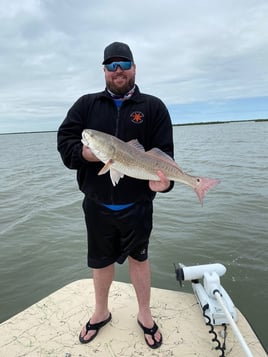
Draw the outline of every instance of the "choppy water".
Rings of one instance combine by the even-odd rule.
[[[227,266],[227,272],[221,280],[223,285],[231,296],[235,304],[247,318],[266,347],[268,343],[267,328],[268,310],[267,306],[268,288],[267,274],[268,200],[268,122],[246,122],[214,125],[174,127],[176,160],[186,172],[221,179],[221,184],[209,192],[204,201],[203,207],[199,204],[194,192],[184,185],[176,184],[174,190],[167,194],[158,194],[154,207],[154,229],[151,240],[150,252],[153,285],[157,287],[180,290],[173,271],[173,262],[180,262],[190,265],[219,262]],[[75,178],[75,172],[64,167],[56,150],[56,133],[35,133],[33,134],[17,134],[0,136],[0,276],[0,322],[6,319],[71,281],[91,276],[86,264],[86,245],[85,230],[81,206],[82,195],[78,191]],[[117,267],[116,280],[129,281],[127,265]],[[190,283],[185,282],[183,291],[191,291]]]

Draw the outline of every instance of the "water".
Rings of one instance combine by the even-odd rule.
[[[181,262],[187,265],[204,264],[218,262],[226,266],[227,272],[221,280],[223,285],[231,296],[235,304],[247,318],[266,347],[268,346],[267,325],[267,306],[268,286],[267,282],[268,188],[267,182],[268,164],[268,122],[240,122],[236,123],[214,125],[174,127],[176,160],[186,172],[221,179],[221,184],[212,189],[205,198],[203,208],[198,202],[195,193],[189,188],[181,184],[176,184],[174,189],[166,194],[158,194],[154,206],[154,229],[151,239],[150,252],[153,286],[175,290],[191,291],[190,283],[186,282],[181,289],[176,281],[173,269],[173,262]],[[28,134],[0,135],[1,158],[0,163],[0,279],[1,283],[0,296],[0,322],[3,321],[68,283],[75,280],[90,277],[90,272],[86,265],[86,245],[85,230],[81,205],[82,195],[78,190],[74,172],[64,167],[56,150],[56,133],[35,133]],[[127,263],[122,266],[117,266],[116,279],[129,282]]]

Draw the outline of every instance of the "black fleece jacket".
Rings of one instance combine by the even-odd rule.
[[[100,162],[89,162],[82,158],[82,150],[81,135],[83,130],[87,128],[102,131],[115,136],[126,142],[136,138],[144,147],[146,152],[156,146],[173,158],[173,145],[172,126],[169,114],[166,107],[161,100],[151,95],[140,93],[139,89],[136,85],[135,91],[131,98],[124,101],[121,107],[118,108],[111,97],[106,90],[102,92],[84,95],[77,100],[69,110],[65,119],[59,128],[58,133],[58,150],[62,158],[63,162],[68,168],[77,170],[77,179],[80,190],[89,198],[101,203],[110,204],[121,204],[142,201],[153,200],[156,194],[149,189],[148,181],[135,179],[125,176],[121,179],[116,187],[113,186],[108,173],[103,175],[98,176],[97,174],[104,164]],[[171,183],[170,190],[173,186],[173,183]]]

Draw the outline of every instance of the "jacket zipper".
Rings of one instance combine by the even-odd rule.
[[[120,111],[121,107],[117,106],[117,110],[116,125],[115,132],[115,136],[118,137],[119,131],[119,127],[120,115]]]
[[[116,122],[115,133],[115,137],[118,137],[119,133],[119,129],[120,115],[120,111],[121,107],[120,106],[116,106],[117,110]],[[111,190],[111,203],[114,204],[114,196],[113,192],[115,191]],[[114,105],[116,105],[115,102]]]

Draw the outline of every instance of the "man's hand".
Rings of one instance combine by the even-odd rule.
[[[83,158],[88,161],[93,162],[101,161],[92,153],[92,151],[87,146],[83,145],[82,154]]]
[[[170,184],[170,180],[160,171],[158,171],[157,174],[160,179],[160,181],[156,181],[152,180],[149,181],[149,186],[152,191],[157,192],[165,191],[169,188]]]

